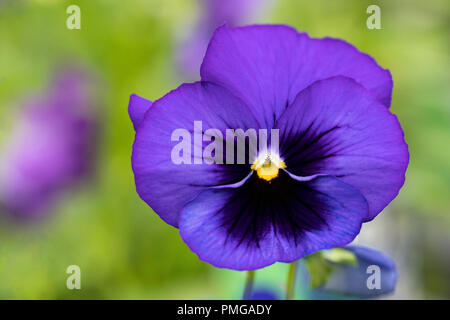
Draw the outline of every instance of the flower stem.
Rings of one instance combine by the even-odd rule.
[[[289,269],[287,281],[286,300],[292,300],[294,296],[295,279],[296,271],[297,261],[295,261],[290,264]]]
[[[254,280],[255,272],[254,270],[249,270],[251,271],[247,271],[247,277],[244,291],[243,296],[243,300],[247,300],[249,299],[252,292]]]

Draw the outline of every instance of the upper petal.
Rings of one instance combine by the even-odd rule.
[[[291,262],[322,249],[332,248],[352,241],[359,232],[362,221],[367,211],[367,204],[363,196],[355,189],[331,176],[321,176],[309,181],[298,181],[282,171],[279,176],[269,183],[260,179],[254,174],[242,185],[235,187],[206,190],[184,208],[180,217],[180,235],[189,247],[198,255],[200,259],[218,267],[240,270],[248,270],[261,268],[278,261]]]
[[[290,172],[300,176],[308,176],[316,174],[330,174],[359,190],[369,203],[369,213],[365,220],[371,220],[396,196],[404,182],[405,174],[409,159],[408,148],[404,140],[403,132],[397,119],[389,110],[381,105],[367,90],[350,78],[336,77],[317,82],[301,92],[293,103],[278,120],[275,126],[280,129],[280,154]]]
[[[351,77],[368,89],[380,103],[389,107],[391,98],[392,86],[392,79],[389,71],[380,67],[371,56],[358,51],[355,47],[344,41],[330,38],[318,39],[311,38],[305,33],[299,33],[293,28],[281,25],[256,25],[252,26],[230,28],[224,25],[216,30],[207,50],[201,69],[201,79],[223,85],[258,112],[260,124],[270,128],[274,121],[295,98],[297,93],[316,81],[338,75]]]
[[[152,107],[146,112],[144,118],[138,127],[133,148],[132,163],[138,195],[151,207],[169,224],[177,226],[179,213],[186,203],[192,200],[206,187],[232,183],[239,181],[246,177],[251,169],[248,165],[227,165],[215,163],[209,165],[203,161],[199,164],[194,163],[194,159],[199,160],[196,150],[200,147],[204,149],[205,140],[196,141],[194,134],[194,121],[202,121],[202,134],[209,129],[218,129],[224,138],[226,128],[238,129],[256,128],[256,122],[247,107],[238,99],[233,96],[226,90],[216,85],[202,82],[191,84],[185,84],[153,103]],[[177,128],[189,134],[188,149],[190,153],[188,157],[190,164],[183,163],[177,164],[172,161],[172,148],[181,142],[177,134],[174,142],[172,136]]]
[[[135,129],[136,131],[140,124],[143,119],[146,112],[152,105],[152,102],[146,99],[141,97],[136,94],[132,94],[130,97],[128,108],[129,115]]]

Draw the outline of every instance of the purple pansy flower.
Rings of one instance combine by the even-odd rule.
[[[381,68],[373,59],[342,40],[327,38],[317,40],[284,25],[255,25],[233,28],[222,26],[216,30],[209,44],[201,69],[202,81],[183,85],[153,103],[135,95],[131,96],[129,109],[136,131],[132,157],[132,163],[138,195],[167,223],[180,229],[181,238],[201,259],[215,266],[239,270],[259,269],[275,262],[291,262],[320,250],[343,246],[351,242],[359,232],[362,224],[374,218],[398,193],[403,184],[409,157],[402,130],[396,116],[389,111],[392,89],[392,79],[389,71]],[[251,164],[200,164],[174,163],[171,158],[173,132],[179,128],[193,129],[193,121],[203,122],[203,132],[213,128],[224,135],[227,128],[279,130],[279,153],[271,153],[263,150]],[[190,144],[194,150],[206,144],[192,139]],[[199,160],[190,155],[188,163]]]
[[[248,22],[252,15],[265,6],[267,0],[200,0],[199,2],[201,11],[199,20],[196,25],[188,36],[180,42],[176,57],[176,63],[180,71],[185,75],[189,77],[197,75],[210,38],[217,27],[225,23],[230,26],[236,26]]]
[[[88,95],[86,84],[87,78],[78,70],[67,70],[57,76],[50,91],[46,95],[30,99],[26,104],[24,110],[20,112],[18,121],[7,141],[0,151],[0,206],[14,218],[35,218],[45,213],[53,202],[61,193],[89,171],[91,164],[95,130],[94,122],[90,113],[91,102]]]

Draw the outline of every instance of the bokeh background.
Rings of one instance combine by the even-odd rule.
[[[198,73],[185,73],[180,65],[181,43],[189,43],[189,35],[204,15],[203,2],[195,0],[136,0],[122,1],[100,0],[0,0],[0,151],[7,141],[23,108],[22,98],[47,91],[54,75],[60,68],[71,67],[81,68],[94,80],[90,88],[98,131],[95,146],[94,168],[88,177],[69,190],[38,219],[15,221],[0,207],[0,299],[151,299],[240,298],[245,273],[218,269],[200,261],[181,240],[176,229],[165,224],[136,194],[130,160],[134,131],[127,113],[128,98],[134,92],[153,101],[184,82],[198,80]],[[331,36],[345,39],[371,55],[384,67],[390,69],[394,79],[392,111],[397,114],[404,129],[411,156],[405,185],[399,195],[383,213],[364,227],[356,242],[380,249],[392,256],[398,264],[399,278],[396,292],[387,298],[450,299],[450,68],[450,8],[447,0],[346,1],[268,0],[238,23],[286,23],[315,37]],[[256,274],[257,286],[283,286],[287,265],[276,264]],[[66,289],[66,268],[73,264],[81,266],[82,290]],[[381,30],[368,30],[366,9],[372,3],[381,7]],[[76,3],[81,9],[81,30],[68,30],[66,7]],[[297,298],[308,298],[307,294],[298,289]]]

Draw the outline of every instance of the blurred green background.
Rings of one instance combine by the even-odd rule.
[[[94,176],[81,187],[67,195],[42,222],[23,225],[4,223],[0,226],[0,299],[158,299],[239,298],[245,277],[243,273],[218,269],[200,261],[181,240],[176,229],[165,224],[136,194],[130,161],[134,132],[127,113],[129,95],[134,92],[154,101],[186,80],[177,73],[173,58],[180,33],[199,18],[199,3],[195,0],[131,0],[127,1],[95,0],[76,1],[40,0],[0,0],[0,131],[5,137],[21,96],[45,90],[56,67],[67,64],[81,65],[96,77],[99,84],[96,88],[102,132],[97,149],[97,170]],[[450,298],[450,122],[449,35],[450,23],[449,4],[447,0],[347,1],[322,1],[279,0],[270,2],[269,8],[249,22],[276,23],[288,24],[315,37],[329,36],[342,38],[373,56],[384,67],[390,69],[394,79],[394,90],[391,110],[397,114],[404,129],[411,156],[406,182],[399,195],[382,215],[372,246],[382,248],[399,261],[399,286],[393,298]],[[67,290],[66,285],[66,267],[73,264],[81,266],[82,290]],[[81,30],[66,29],[66,7],[75,3],[81,7]],[[265,278],[278,284],[285,279],[285,265],[277,264],[256,275],[258,282]],[[381,30],[369,30],[366,26],[366,9],[372,3],[381,7]]]

